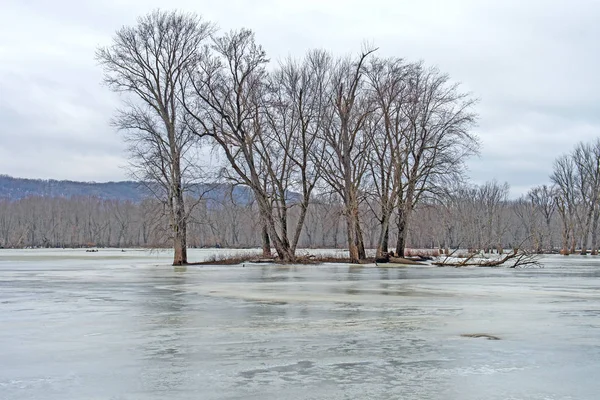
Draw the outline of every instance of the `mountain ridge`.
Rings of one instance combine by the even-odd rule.
[[[79,181],[47,179],[18,178],[7,175],[0,175],[0,199],[6,199],[14,201],[30,197],[66,198],[81,197],[94,197],[105,200],[131,201],[137,203],[152,196],[151,192],[143,183],[133,181],[85,182]],[[223,200],[231,194],[232,199],[237,202],[248,203],[252,201],[252,195],[248,189],[227,184],[198,184],[197,193],[202,193],[206,192],[204,197],[214,200]]]

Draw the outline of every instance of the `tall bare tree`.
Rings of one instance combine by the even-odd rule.
[[[449,76],[434,68],[425,67],[421,62],[411,66],[407,77],[408,94],[401,106],[403,118],[399,133],[401,142],[395,155],[397,173],[401,182],[397,187],[397,226],[398,230],[396,251],[399,255],[403,255],[411,214],[415,206],[426,196],[444,192],[443,188],[453,180],[460,177],[463,172],[466,159],[478,151],[478,140],[470,131],[475,123],[477,115],[472,111],[475,101],[470,94],[459,91],[459,84],[451,82]]]
[[[563,223],[563,242],[570,240],[570,251],[567,243],[563,243],[563,252],[567,254],[575,251],[578,244],[581,248],[581,254],[586,255],[591,237],[591,250],[593,255],[597,254],[598,226],[600,218],[600,140],[590,143],[579,143],[571,153],[559,157],[555,162],[551,179],[556,186],[556,204]]]
[[[255,43],[254,34],[248,30],[239,30],[214,39],[211,56],[207,56],[191,79],[195,88],[186,104],[198,126],[194,131],[209,135],[214,141],[227,160],[225,171],[229,180],[251,188],[260,213],[263,229],[263,248],[265,255],[269,253],[271,242],[281,260],[289,261],[294,259],[313,191],[321,175],[322,142],[319,133],[325,129],[329,119],[327,113],[327,93],[331,62],[330,56],[322,51],[312,51],[302,61],[288,60],[268,74],[265,68],[268,60],[263,49]],[[300,209],[294,224],[289,217],[291,209],[296,207]]]
[[[345,58],[337,60],[335,64],[331,82],[332,122],[323,133],[323,139],[326,143],[325,154],[322,159],[323,177],[326,182],[341,198],[345,207],[346,229],[350,260],[355,263],[362,259],[366,258],[363,235],[360,221],[359,208],[362,196],[361,189],[368,169],[372,138],[367,127],[368,119],[373,112],[371,99],[365,95],[365,64],[375,49],[367,48],[355,59]]]
[[[129,147],[135,177],[144,182],[149,182],[157,191],[158,197],[166,203],[173,237],[174,255],[173,265],[187,264],[186,222],[188,217],[185,207],[184,198],[186,183],[194,164],[189,158],[196,139],[187,127],[185,112],[179,102],[186,89],[187,71],[197,66],[204,41],[213,31],[213,27],[196,15],[173,11],[169,12],[157,10],[139,18],[136,26],[126,26],[117,31],[110,46],[98,48],[96,57],[104,71],[104,81],[112,91],[124,93],[124,106],[114,119],[114,125],[125,132]]]
[[[575,189],[578,193],[580,201],[576,214],[579,230],[581,249],[581,255],[587,254],[590,233],[592,233],[592,253],[597,254],[596,242],[597,240],[597,230],[599,214],[600,184],[600,140],[593,143],[580,143],[576,146],[571,155],[576,167],[576,172]]]
[[[328,53],[316,50],[308,53],[301,62],[289,59],[281,63],[279,67],[269,75],[268,94],[265,106],[266,126],[259,138],[262,150],[261,154],[271,183],[270,188],[273,201],[273,211],[278,233],[284,243],[290,247],[291,253],[295,254],[315,186],[321,177],[324,146],[321,133],[328,128],[331,122],[328,92],[332,61]],[[289,210],[299,206],[299,213],[293,228],[289,224]]]
[[[212,55],[208,55],[191,78],[194,88],[186,105],[199,127],[193,130],[201,135],[206,134],[212,138],[227,160],[228,165],[224,170],[230,180],[251,188],[261,217],[263,230],[263,252],[269,254],[271,242],[282,260],[289,261],[294,259],[295,243],[289,242],[287,212],[289,206],[289,188],[294,175],[294,168],[299,167],[296,149],[300,144],[291,133],[297,132],[297,121],[290,119],[290,112],[302,111],[289,102],[295,88],[285,88],[286,84],[298,84],[287,80],[298,80],[296,71],[283,71],[271,80],[265,68],[268,60],[262,47],[256,43],[253,32],[246,29],[233,31],[215,39],[211,47]],[[311,196],[309,188],[305,196]]]
[[[374,103],[377,125],[372,144],[371,159],[369,163],[372,191],[378,209],[375,213],[380,225],[380,229],[377,248],[377,256],[381,257],[388,251],[389,241],[390,224],[397,200],[398,188],[401,183],[401,176],[397,160],[403,146],[402,131],[405,119],[402,110],[402,106],[408,93],[407,77],[408,67],[401,59],[395,58],[382,59],[374,56],[367,65],[366,72],[370,86],[369,91]]]
[[[212,46],[205,49],[203,60],[189,78],[192,88],[184,99],[185,107],[193,117],[193,130],[198,136],[208,135],[222,152],[227,161],[227,165],[222,171],[230,181],[249,187],[252,191],[260,214],[264,256],[270,255],[271,238],[278,254],[284,246],[274,237],[275,229],[272,217],[272,201],[267,192],[268,182],[259,144],[259,138],[264,127],[263,107],[267,89],[267,73],[265,67],[269,61],[263,48],[255,42],[254,33],[246,28],[213,38]],[[280,254],[284,258],[289,258],[291,254]]]

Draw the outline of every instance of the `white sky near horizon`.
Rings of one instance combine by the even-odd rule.
[[[517,197],[533,186],[548,183],[554,159],[573,148],[576,143],[600,138],[600,74],[600,59],[595,41],[600,35],[600,0],[489,0],[443,0],[301,1],[267,0],[263,1],[141,0],[122,1],[112,0],[0,0],[0,173],[17,177],[92,181],[127,180],[125,144],[119,134],[108,123],[119,103],[119,97],[100,84],[102,74],[93,57],[96,47],[110,43],[113,33],[122,26],[134,24],[137,17],[158,7],[196,12],[225,30],[247,27],[255,31],[257,38],[273,61],[289,56],[301,57],[309,48],[324,48],[341,55],[358,52],[365,41],[375,44],[382,55],[400,56],[409,61],[423,60],[447,73],[480,100],[475,110],[481,115],[475,132],[481,141],[481,156],[469,160],[470,176],[475,184],[494,179],[511,184],[511,197]]]

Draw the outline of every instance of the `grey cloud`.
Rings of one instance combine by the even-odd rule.
[[[126,173],[118,166],[126,164],[123,141],[107,123],[119,101],[100,84],[101,74],[93,58],[95,47],[109,43],[114,30],[125,24],[133,24],[137,16],[157,7],[194,11],[215,22],[224,30],[245,26],[253,29],[273,60],[288,56],[301,56],[308,48],[321,47],[342,54],[357,52],[364,40],[375,42],[383,55],[395,55],[436,65],[481,99],[477,109],[481,116],[476,132],[482,141],[482,156],[469,162],[472,179],[478,183],[493,178],[511,183],[514,197],[534,185],[547,183],[553,160],[582,140],[590,140],[600,135],[599,56],[595,50],[596,38],[600,36],[600,4],[592,1],[573,2],[562,0],[501,1],[453,0],[395,1],[391,0],[305,1],[212,1],[176,0],[171,2],[134,0],[128,2],[59,0],[54,2],[5,0],[0,18],[0,131],[0,172],[21,176],[98,180],[126,178]]]

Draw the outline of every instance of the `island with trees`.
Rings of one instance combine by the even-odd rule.
[[[132,180],[143,187],[137,193],[128,182],[129,197],[106,197],[92,191],[79,196],[72,185],[63,194],[45,184],[48,192],[5,192],[0,200],[0,247],[173,247],[173,265],[188,265],[187,247],[262,247],[264,258],[275,256],[281,262],[297,262],[300,248],[345,248],[352,264],[367,260],[367,249],[375,249],[375,259],[408,258],[411,249],[433,249],[429,254],[445,255],[442,265],[469,265],[476,254],[499,254],[489,265],[508,260],[530,260],[531,253],[598,254],[598,227],[600,219],[600,141],[576,144],[573,150],[557,159],[548,181],[516,199],[509,199],[509,185],[493,181],[482,184],[469,183],[466,167],[467,158],[478,155],[476,97],[445,73],[425,62],[382,55],[374,45],[365,44],[355,55],[340,55],[321,49],[310,50],[302,57],[271,60],[247,28],[223,32],[194,13],[156,10],[139,18],[137,24],[118,29],[109,45],[97,48],[96,59],[103,71],[105,87],[119,94],[123,103],[111,121],[127,142]]]

